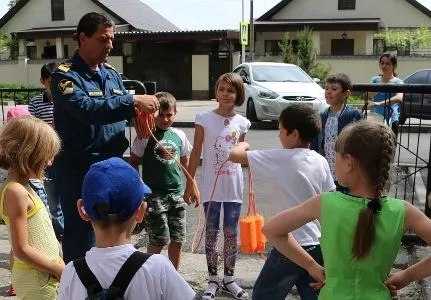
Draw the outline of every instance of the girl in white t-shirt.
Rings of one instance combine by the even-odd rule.
[[[189,168],[190,175],[194,178],[203,148],[202,179],[200,200],[202,200],[207,221],[206,228],[205,248],[209,275],[209,284],[201,299],[213,299],[220,287],[217,271],[218,254],[216,245],[219,232],[220,214],[221,209],[223,205],[224,259],[224,277],[222,281],[222,290],[232,295],[237,299],[248,299],[248,294],[234,282],[234,272],[237,250],[238,225],[243,193],[243,178],[241,165],[228,160],[229,153],[239,142],[244,141],[247,132],[251,124],[248,119],[234,113],[234,106],[240,106],[244,101],[244,85],[240,76],[233,73],[226,73],[219,78],[216,84],[216,96],[219,106],[215,110],[197,114],[195,124],[195,130],[193,150],[190,157]],[[192,183],[188,182],[184,196],[184,200],[188,203],[195,201],[198,206],[199,192],[194,189]]]

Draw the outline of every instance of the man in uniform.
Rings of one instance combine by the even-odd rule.
[[[120,76],[113,67],[105,63],[109,54],[113,47],[114,33],[114,23],[105,15],[93,12],[83,16],[79,22],[77,29],[77,36],[79,49],[71,59],[60,65],[52,77],[51,89],[55,100],[54,111],[54,121],[55,127],[61,138],[63,146],[61,152],[56,158],[56,164],[58,172],[58,185],[65,224],[63,242],[64,261],[67,262],[84,256],[87,250],[94,246],[94,234],[88,222],[84,222],[78,215],[76,201],[81,198],[83,179],[91,164],[113,157],[122,157],[129,144],[125,136],[125,120],[134,116],[136,106],[148,113],[153,113],[159,109],[159,102],[154,96],[146,95],[129,95],[124,87]]]

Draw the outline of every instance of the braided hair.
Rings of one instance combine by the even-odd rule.
[[[395,153],[395,136],[393,132],[389,127],[382,123],[364,120],[349,125],[343,129],[338,138],[336,144],[336,152],[342,155],[350,154],[359,163],[360,167],[365,173],[369,180],[369,182],[374,184],[375,190],[375,195],[365,208],[360,211],[354,235],[352,250],[353,257],[359,260],[367,257],[370,251],[375,239],[376,230],[375,226],[376,216],[381,209],[380,199],[387,190],[387,184],[389,180],[391,168],[391,163]]]

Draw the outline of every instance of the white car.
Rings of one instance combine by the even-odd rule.
[[[239,107],[234,107],[236,112],[247,117],[250,121],[269,120],[278,120],[281,111],[287,106],[293,103],[307,103],[314,106],[319,112],[328,107],[325,98],[324,89],[319,86],[315,80],[314,80],[299,67],[293,64],[262,62],[251,62],[242,64],[235,68],[233,72],[238,74],[242,77],[245,88],[245,100],[243,105]]]

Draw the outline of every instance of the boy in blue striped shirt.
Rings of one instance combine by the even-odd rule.
[[[41,71],[41,76],[40,81],[45,89],[43,93],[32,98],[29,103],[28,109],[31,115],[42,120],[51,125],[54,126],[54,122],[53,113],[54,103],[51,91],[51,78],[52,74],[57,69],[58,64],[53,61],[42,66]],[[46,169],[44,182],[34,183],[34,190],[41,190],[45,188],[47,196],[47,202],[52,219],[54,230],[57,238],[60,242],[62,239],[64,228],[64,218],[59,199],[59,195],[56,189],[55,180],[56,176],[55,163]]]

